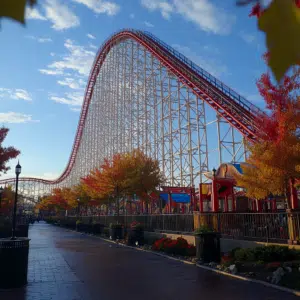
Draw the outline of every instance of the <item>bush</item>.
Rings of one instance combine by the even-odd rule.
[[[136,230],[142,230],[144,229],[142,224],[140,222],[134,221],[130,224],[130,228]]]
[[[196,250],[195,246],[188,244],[187,240],[183,238],[178,238],[175,240],[173,240],[169,238],[161,238],[154,243],[152,247],[152,250],[156,251],[160,251],[164,252],[168,254],[186,256],[195,256],[196,252]]]
[[[279,261],[278,262],[295,260],[296,259],[300,257],[300,252],[293,249],[289,249],[288,247],[284,246],[271,245],[271,246],[258,247],[251,249],[238,249],[234,251],[234,256],[235,260],[240,261],[247,261],[252,262],[256,261],[269,262]]]
[[[104,236],[109,237],[110,232],[109,228],[105,227],[103,230],[103,232]]]
[[[123,225],[121,224],[110,223],[109,228],[112,229],[122,229],[123,227]]]
[[[195,235],[208,233],[212,233],[215,231],[207,225],[202,225],[194,231],[194,233]]]

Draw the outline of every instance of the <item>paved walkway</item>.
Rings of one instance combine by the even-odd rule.
[[[31,225],[30,234],[31,242],[29,264],[29,283],[27,287],[12,291],[0,292],[0,300],[117,300],[121,299],[140,300],[149,300],[158,299],[171,300],[228,299],[232,300],[241,299],[245,300],[250,299],[262,300],[281,299],[290,300],[298,297],[256,284],[233,279],[178,262],[160,257],[152,254],[134,250],[106,242],[98,238],[72,232],[62,228],[52,226],[44,223]]]

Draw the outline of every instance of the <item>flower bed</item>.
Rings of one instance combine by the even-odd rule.
[[[214,263],[206,264],[209,266],[229,273],[241,275],[247,277],[249,277],[294,289],[300,289],[300,251],[283,246],[265,246],[247,249],[236,248],[226,255],[223,255],[220,265]]]
[[[183,238],[180,237],[175,240],[173,240],[169,238],[162,238],[156,241],[152,246],[152,250],[157,251],[165,252],[167,254],[171,255],[188,256],[188,257],[197,255],[196,254],[196,250],[195,246],[188,244],[187,240]]]

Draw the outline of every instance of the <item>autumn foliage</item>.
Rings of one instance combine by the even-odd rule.
[[[256,121],[261,132],[258,138],[258,142],[249,146],[250,156],[247,161],[253,167],[243,167],[244,176],[237,176],[237,184],[246,188],[248,196],[253,198],[262,199],[266,197],[270,194],[277,195],[285,195],[287,200],[289,197],[289,183],[294,178],[300,178],[300,142],[299,137],[300,115],[300,100],[299,96],[300,82],[300,69],[295,67],[291,75],[286,75],[281,83],[277,85],[272,83],[269,74],[263,74],[257,83],[259,91],[265,101],[268,114],[261,114]]]
[[[1,196],[1,205],[0,212],[3,214],[7,214],[12,210],[14,203],[14,198],[15,194],[13,191],[11,186],[8,186],[4,188],[2,193]]]
[[[38,205],[37,208],[54,212],[57,211],[75,208],[80,204],[90,206],[95,205],[110,204],[114,204],[118,215],[121,201],[136,194],[147,204],[149,201],[149,194],[155,190],[163,181],[163,176],[161,175],[158,162],[147,156],[140,150],[135,150],[129,153],[115,154],[111,160],[105,159],[103,163],[100,167],[93,170],[85,177],[81,179],[81,183],[70,188],[54,189],[51,195],[44,197]]]
[[[20,151],[19,151],[13,147],[3,147],[2,145],[9,131],[9,129],[7,128],[2,127],[1,129],[0,127],[0,175],[2,172],[5,173],[10,169],[6,164],[9,160],[17,157],[20,153]]]

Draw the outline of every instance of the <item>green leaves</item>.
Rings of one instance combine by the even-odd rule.
[[[284,75],[291,66],[299,64],[300,60],[300,10],[296,5],[295,0],[273,0],[271,4],[262,14],[258,20],[258,26],[260,30],[266,33],[266,43],[270,54],[269,65],[274,75],[278,82],[282,79]]]

